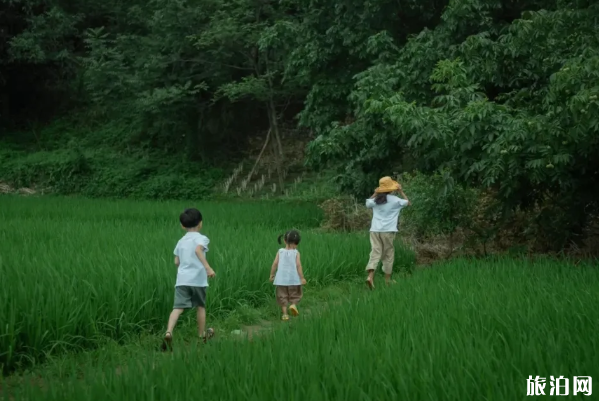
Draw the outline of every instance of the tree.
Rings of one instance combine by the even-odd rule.
[[[342,177],[347,188],[356,192],[365,192],[367,183],[386,166],[411,164],[426,172],[448,169],[456,181],[496,190],[505,212],[518,208],[539,210],[538,222],[555,235],[552,242],[557,250],[580,236],[590,217],[597,212],[597,183],[599,166],[591,154],[597,153],[597,120],[592,112],[597,105],[596,65],[599,48],[594,32],[599,9],[596,5],[570,2],[550,12],[546,10],[523,12],[520,19],[509,21],[500,2],[471,1],[452,4],[443,15],[444,22],[433,31],[425,31],[412,39],[400,50],[395,62],[381,62],[358,76],[351,97],[357,119],[351,126],[338,124],[315,140],[311,148],[311,159],[317,166],[333,162],[343,166]],[[432,83],[426,90],[421,70],[427,71]],[[471,21],[479,21],[478,33],[465,35],[472,32]],[[411,73],[417,64],[421,67],[418,74]],[[531,9],[539,5],[529,2]]]
[[[283,167],[284,161],[284,154],[279,125],[279,111],[285,104],[298,98],[299,88],[293,80],[285,80],[283,76],[283,61],[287,50],[284,43],[273,28],[276,21],[284,18],[287,11],[276,2],[256,2],[252,0],[238,0],[222,3],[211,17],[209,28],[198,35],[196,45],[200,50],[208,53],[214,63],[223,67],[231,66],[244,72],[239,78],[224,83],[217,88],[214,101],[226,98],[234,102],[242,100],[257,101],[264,104],[269,127],[269,133],[266,138],[265,147],[272,136],[272,146],[276,159],[279,191],[283,193],[284,187]]]

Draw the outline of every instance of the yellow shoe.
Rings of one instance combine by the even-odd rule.
[[[287,315],[283,315],[282,318],[283,321],[287,321],[289,320],[289,316]]]
[[[289,309],[291,313],[291,315],[296,316],[300,315],[299,314],[299,312],[296,306],[297,305],[291,305],[289,308]]]

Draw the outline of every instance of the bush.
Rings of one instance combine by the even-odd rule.
[[[203,199],[211,194],[217,180],[222,179],[222,172],[218,169],[203,166],[197,163],[185,163],[158,153],[151,157],[127,156],[107,150],[82,150],[75,148],[50,151],[43,151],[31,153],[3,151],[0,155],[0,180],[16,187],[24,187],[49,188],[54,193],[66,195],[79,194],[89,197],[129,198],[165,200],[172,199]]]
[[[414,237],[419,240],[451,235],[459,229],[466,229],[472,226],[474,212],[478,204],[479,195],[478,191],[455,183],[445,174],[426,175],[418,173],[411,174],[405,173],[400,179],[407,195],[412,203],[410,207],[404,209],[399,219],[400,231]],[[372,217],[372,212],[352,197],[338,197],[329,199],[321,204],[325,216],[323,228],[330,230],[353,231],[368,228]]]
[[[440,235],[451,235],[461,228],[468,228],[471,224],[479,193],[477,191],[460,184],[456,184],[447,174],[426,175],[418,173],[410,174],[404,173],[400,180],[404,189],[412,204],[402,212],[401,224],[404,231],[408,231],[420,239],[429,238]]]
[[[353,231],[367,229],[370,225],[372,216],[372,212],[357,202],[355,198],[349,197],[336,197],[324,201],[320,206],[324,213],[324,219],[322,228],[326,230],[341,231]]]
[[[72,150],[60,150],[51,152],[43,151],[27,154],[20,152],[3,151],[0,155],[0,179],[16,187],[52,187],[55,191],[66,194],[73,193],[84,182],[86,177],[90,172],[90,166],[85,156],[79,152]]]

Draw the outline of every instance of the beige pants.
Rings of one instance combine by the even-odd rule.
[[[303,293],[303,289],[301,285],[296,286],[276,286],[276,295],[277,301],[280,306],[287,306],[290,304],[295,304],[299,303],[302,297]]]
[[[366,271],[371,271],[376,270],[378,264],[382,259],[383,269],[384,274],[391,274],[393,266],[395,253],[394,250],[394,240],[397,233],[377,232],[371,232],[370,235],[371,248],[370,259],[366,268]]]

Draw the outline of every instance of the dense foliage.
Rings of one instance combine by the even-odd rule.
[[[349,98],[355,114],[353,124],[321,124],[319,137],[311,145],[311,160],[318,165],[333,161],[341,165],[345,186],[356,192],[366,193],[374,177],[383,174],[391,164],[405,170],[416,167],[426,172],[448,169],[447,186],[454,181],[493,190],[504,217],[517,208],[534,211],[537,225],[550,234],[549,243],[559,249],[572,240],[579,239],[598,207],[599,165],[595,156],[599,151],[597,95],[599,91],[597,20],[599,16],[599,7],[589,2],[544,2],[545,10],[515,12],[498,1],[455,1],[444,11],[442,22],[432,30],[424,30],[388,57],[359,74]],[[534,10],[542,4],[534,2],[519,2],[525,10]]]
[[[345,190],[364,196],[380,174],[417,169],[427,174],[443,171],[443,186],[452,187],[453,183],[491,190],[503,221],[515,210],[532,210],[537,225],[553,235],[552,244],[557,248],[581,238],[598,208],[599,182],[598,142],[599,70],[598,5],[589,0],[373,0],[363,1],[175,0],[127,1],[1,0],[0,5],[0,124],[14,132],[31,132],[10,137],[45,150],[50,146],[65,148],[72,136],[58,134],[49,142],[36,136],[37,124],[76,109],[88,126],[109,120],[124,128],[92,143],[109,143],[123,154],[158,151],[185,160],[215,164],[243,148],[248,139],[272,129],[278,148],[282,148],[277,126],[297,120],[302,135],[314,135],[307,156],[313,167],[337,168]]]

